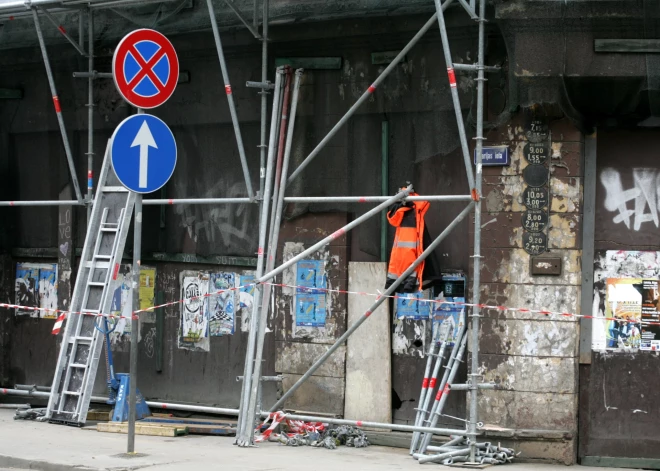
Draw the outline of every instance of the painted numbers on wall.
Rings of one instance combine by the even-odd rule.
[[[31,307],[36,307],[44,309],[52,309],[52,312],[44,311],[34,311],[27,309],[16,309],[16,315],[28,315],[35,318],[57,318],[57,289],[58,285],[57,268],[57,264],[43,264],[17,263],[15,286],[15,303],[22,306]]]

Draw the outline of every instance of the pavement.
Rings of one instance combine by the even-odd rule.
[[[372,446],[360,449],[340,447],[335,450],[307,447],[289,447],[274,443],[264,443],[252,448],[240,448],[234,445],[234,437],[197,436],[193,435],[173,438],[146,436],[136,436],[136,450],[140,455],[129,458],[125,456],[127,436],[123,434],[100,433],[92,429],[84,429],[31,421],[13,421],[13,411],[0,409],[0,470],[27,469],[49,471],[136,470],[145,468],[151,471],[171,471],[221,469],[225,471],[241,470],[268,471],[283,470],[292,471],[361,470],[365,471],[402,470],[420,470],[420,464],[411,458],[405,449]],[[561,465],[515,463],[501,466],[511,471],[566,471],[568,467],[578,471],[594,471],[606,468],[572,467]],[[427,464],[421,466],[439,469],[451,469],[437,464]]]

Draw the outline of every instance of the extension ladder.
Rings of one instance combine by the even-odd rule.
[[[82,255],[61,345],[45,419],[52,423],[82,426],[85,424],[105,335],[95,324],[103,319],[100,315],[109,313],[119,267],[122,257],[135,202],[135,195],[120,184],[111,166],[108,144],[89,221]]]

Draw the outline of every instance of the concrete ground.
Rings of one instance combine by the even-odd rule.
[[[147,468],[151,471],[206,470],[206,469],[271,471],[278,470],[296,471],[335,470],[420,470],[420,465],[408,455],[407,450],[373,446],[361,449],[341,447],[335,450],[306,447],[288,447],[275,443],[266,443],[254,448],[244,449],[233,445],[234,438],[203,436],[191,436],[172,438],[145,436],[136,436],[136,451],[143,456],[127,458],[121,455],[126,449],[126,435],[120,434],[101,433],[96,431],[30,421],[13,421],[13,411],[0,409],[0,469],[26,469],[50,471],[125,470]],[[567,466],[515,463],[502,467],[513,471],[565,471]],[[598,468],[576,467],[576,471],[590,471]],[[425,468],[437,468],[441,465],[427,464]]]

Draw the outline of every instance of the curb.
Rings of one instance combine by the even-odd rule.
[[[73,465],[28,459],[4,455],[0,455],[0,467],[45,471],[99,471],[99,468],[92,468],[80,465]]]

